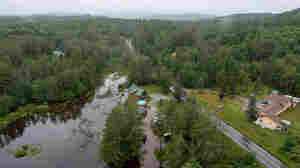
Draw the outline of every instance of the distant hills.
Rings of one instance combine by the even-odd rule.
[[[31,22],[40,21],[56,21],[73,20],[77,20],[96,19],[109,19],[109,17],[105,16],[96,16],[87,14],[81,15],[83,14],[34,14],[36,15],[22,16],[0,16],[0,25],[7,24],[18,24]]]
[[[158,15],[154,15],[146,17],[144,18],[147,19],[163,20],[176,21],[194,21],[207,20],[216,18],[216,16],[212,15],[196,14],[190,13],[188,14],[174,14]]]
[[[62,14],[64,13],[58,14],[59,13],[42,14],[27,16],[0,16],[0,24],[8,24],[30,22],[34,21],[49,20],[60,20],[81,19],[79,20],[86,19],[107,19],[111,18],[130,19],[164,20],[171,21],[196,21],[211,20],[215,20],[220,23],[229,24],[236,22],[267,22],[273,24],[293,24],[295,23],[300,24],[300,8],[293,10],[289,11],[278,14],[268,13],[252,13],[236,14],[225,16],[219,17],[212,15],[201,14],[195,13],[173,14],[159,14],[143,12],[136,12],[114,13],[108,13],[100,15],[80,14]]]
[[[7,24],[11,24],[20,23],[24,22],[24,19],[22,17],[14,16],[0,16],[0,25]]]
[[[262,22],[267,25],[270,24],[300,24],[300,8],[298,9],[297,9],[281,13],[277,14],[269,13],[253,13],[239,14],[235,14],[227,16],[221,17],[217,17],[216,20],[221,23],[228,24],[236,22],[253,22],[262,23]]]
[[[100,19],[106,19],[110,17],[102,16],[96,16],[88,14],[67,14],[47,14],[45,15],[34,15],[26,17],[27,19],[31,19],[35,21],[50,20],[65,20],[76,19],[80,20],[91,19],[99,18]]]
[[[263,22],[266,20],[276,20],[275,18],[281,22],[283,22],[283,20],[287,18],[291,18],[297,20],[298,18],[300,22],[300,8],[290,11],[284,12],[279,14],[269,13],[244,13],[234,14],[226,16],[218,17],[214,15],[210,15],[194,13],[174,14],[164,14],[146,13],[140,12],[124,13],[112,14],[106,15],[113,18],[130,19],[146,19],[150,20],[151,19],[158,20],[179,21],[193,21],[212,20],[216,20],[222,23],[230,23],[242,21],[251,22],[259,21],[257,22]]]
[[[277,24],[300,24],[300,8],[293,10],[281,13],[281,14],[276,15],[276,17],[274,17],[272,21]]]
[[[300,15],[300,8],[296,9],[290,11],[284,12],[278,15],[281,16],[294,16],[299,17]]]
[[[268,18],[275,16],[275,14],[269,13],[248,13],[244,14],[235,14],[227,16],[219,17],[217,19],[218,21],[226,24],[229,23],[229,24],[232,23],[242,21],[262,21]]]
[[[106,16],[113,18],[130,19],[138,19],[157,20],[178,21],[195,21],[202,20],[213,19],[216,17],[213,15],[209,15],[193,13],[189,13],[177,14],[178,13],[171,14],[173,13],[165,14],[150,13],[144,12],[126,12],[122,13],[122,12],[120,13],[106,13]]]

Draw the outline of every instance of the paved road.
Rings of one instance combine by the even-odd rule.
[[[246,151],[255,154],[256,159],[267,168],[288,168],[281,161],[274,157],[272,155],[262,148],[245,136],[243,135],[238,131],[223,121],[216,118],[213,119],[216,120],[218,124],[218,129],[231,139],[242,148]],[[169,97],[157,94],[153,94],[155,95],[151,95],[153,102],[157,102],[161,99],[169,99]]]
[[[257,160],[265,166],[265,167],[270,168],[287,168],[282,162],[274,157],[269,153],[252,141],[238,131],[227,124],[223,121],[218,119],[216,119],[218,122],[218,129],[224,133],[224,134],[230,138],[237,144],[241,147],[248,152],[254,153]],[[155,160],[153,152],[159,142],[155,136],[152,132],[151,127],[151,121],[152,115],[155,111],[156,109],[155,105],[153,105],[152,105],[150,111],[147,116],[145,120],[145,129],[147,137],[151,139],[148,143],[148,148],[147,146],[147,141],[146,143],[146,147],[149,153],[145,155],[144,168],[156,168],[157,166],[157,161]],[[154,104],[161,99],[169,99],[169,97],[159,94],[154,94],[150,95],[153,98],[152,103]],[[135,50],[132,44],[132,40],[126,39],[126,43],[131,51],[134,52]],[[152,165],[151,167],[151,163],[152,161]]]
[[[248,152],[255,154],[256,159],[261,163],[267,168],[287,168],[281,161],[274,157],[269,153],[242,134],[238,131],[227,124],[223,121],[222,120],[218,120],[218,129],[224,133],[224,134],[230,138],[237,144],[241,147]]]

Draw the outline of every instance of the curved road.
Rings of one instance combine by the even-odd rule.
[[[232,127],[223,121],[216,118],[215,119],[218,124],[218,129],[231,139],[242,148],[246,151],[255,154],[256,159],[267,168],[288,168],[282,162],[273,156],[261,147],[259,146],[248,138]],[[154,149],[155,148],[157,148],[157,143],[159,142],[152,132],[151,127],[149,122],[150,122],[152,117],[152,113],[155,113],[156,109],[155,105],[154,104],[158,101],[162,99],[169,99],[171,98],[160,94],[153,94],[149,96],[151,96],[153,100],[152,99],[152,104],[151,109],[145,120],[145,126],[147,137],[151,139],[150,141],[149,139],[149,144],[145,146],[148,153],[149,154],[146,154],[144,163],[144,168],[156,168],[157,166],[157,162],[155,158],[153,158],[154,154],[153,155]],[[132,44],[132,40],[126,39],[126,43],[129,48],[132,52],[136,52]],[[150,147],[152,146],[153,148]]]
[[[267,168],[288,168],[282,162],[273,156],[261,147],[259,146],[251,140],[229,125],[223,121],[216,118],[214,118],[218,125],[217,128],[228,137],[231,139],[242,148],[246,151],[255,154],[256,159]],[[151,95],[153,104],[158,101],[162,99],[170,99],[169,97],[158,94],[153,94]],[[155,112],[155,110],[151,110],[151,113]],[[155,109],[155,106],[152,106],[153,109]]]
[[[281,161],[274,157],[269,153],[255,143],[245,136],[240,133],[240,132],[233,128],[222,120],[218,120],[218,129],[223,132],[226,136],[230,138],[237,144],[241,147],[248,152],[255,154],[256,159],[266,167],[269,168],[287,168]]]

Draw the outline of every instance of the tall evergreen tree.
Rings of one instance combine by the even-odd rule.
[[[256,120],[258,117],[258,112],[256,106],[256,97],[253,93],[250,97],[248,106],[247,113],[249,120],[252,121]]]

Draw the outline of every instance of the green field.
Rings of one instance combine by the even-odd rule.
[[[278,158],[290,168],[296,168],[296,162],[288,159],[288,157],[280,152],[280,149],[284,143],[288,135],[288,133],[282,133],[278,131],[273,131],[268,129],[264,129],[248,121],[246,114],[242,109],[244,103],[240,99],[236,98],[229,98],[225,99],[223,103],[219,101],[218,96],[216,92],[206,91],[207,92],[197,93],[194,94],[201,103],[206,105],[212,109],[212,111],[217,111],[216,113],[218,117],[226,122],[235,128],[268,151]],[[289,134],[294,135],[299,134],[300,126],[300,106],[298,105],[296,109],[292,110],[282,113],[281,118],[292,122],[292,126],[288,129]],[[223,105],[223,107],[219,106]]]
[[[156,85],[148,85],[144,86],[144,88],[148,94],[159,93],[163,93],[162,88]]]

